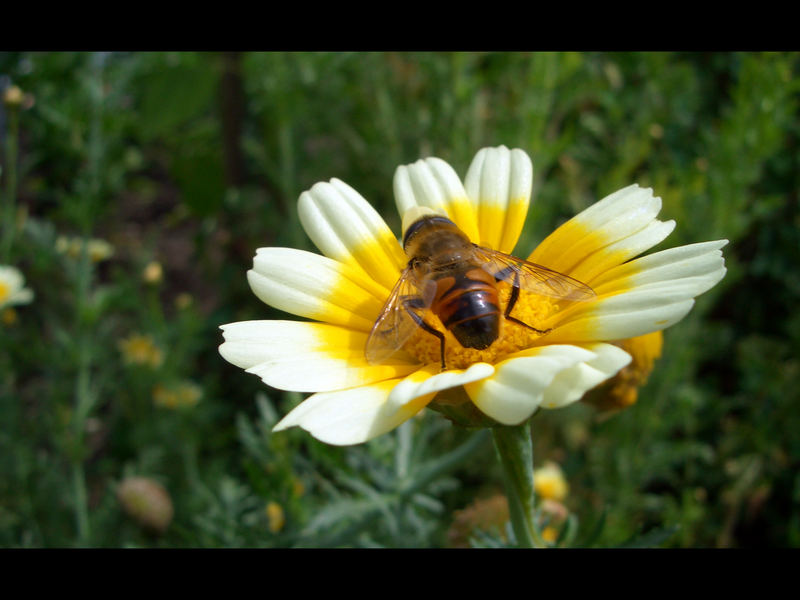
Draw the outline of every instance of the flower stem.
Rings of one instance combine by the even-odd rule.
[[[492,428],[494,443],[503,471],[512,526],[519,546],[529,548],[541,547],[545,546],[535,526],[534,519],[533,453],[529,423],[516,426],[504,426]]]
[[[1,262],[8,263],[10,259],[10,255],[16,226],[17,167],[18,155],[19,108],[15,106],[10,106],[7,112],[8,118],[8,133],[6,141],[5,158],[5,194],[3,212],[4,229],[3,234],[2,249],[0,253]]]

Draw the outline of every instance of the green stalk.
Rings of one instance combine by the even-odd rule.
[[[90,375],[91,357],[88,345],[89,341],[85,318],[91,275],[91,266],[88,254],[88,237],[84,236],[79,262],[76,285],[76,338],[78,366],[74,392],[73,434],[75,446],[72,469],[73,489],[73,502],[79,546],[87,545],[90,535],[88,513],[88,504],[83,463],[84,453],[85,423],[91,408]]]
[[[516,426],[504,426],[491,428],[496,451],[502,465],[512,526],[519,546],[526,548],[546,547],[534,523],[533,451],[529,423]]]
[[[2,245],[2,263],[9,264],[11,247],[16,227],[16,210],[17,178],[19,111],[19,107],[8,103],[8,133],[6,142],[5,157],[5,197],[3,218],[4,226]]]
[[[83,208],[81,212],[83,233],[76,285],[76,346],[78,365],[75,389],[73,424],[75,451],[72,457],[73,491],[73,501],[79,546],[87,546],[90,541],[90,532],[84,463],[86,422],[94,405],[94,395],[91,384],[92,338],[90,330],[89,297],[93,274],[93,266],[89,257],[88,248],[93,218],[100,192],[100,173],[102,153],[102,85],[104,56],[96,53],[93,57],[93,76],[89,86],[90,102],[92,106],[92,119],[90,125],[87,173],[89,188],[89,196],[83,199]]]

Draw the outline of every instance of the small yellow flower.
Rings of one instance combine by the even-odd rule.
[[[24,99],[24,95],[21,89],[17,85],[12,85],[6,89],[3,95],[3,100],[6,105],[10,107],[17,107],[21,105]]]
[[[278,533],[285,526],[285,516],[284,511],[280,504],[273,502],[269,502],[265,508],[268,520],[268,524],[269,530],[273,533]]]
[[[117,497],[124,511],[142,526],[157,533],[163,533],[167,528],[172,520],[174,512],[172,501],[169,494],[163,486],[154,480],[146,477],[130,477],[121,482],[117,489]]]
[[[552,526],[546,526],[541,533],[543,540],[551,544],[555,542],[558,539],[559,531],[558,529]]]
[[[142,273],[143,280],[149,284],[157,284],[161,282],[163,278],[163,269],[161,264],[157,261],[152,261],[147,264]]]
[[[24,287],[25,281],[23,276],[19,270],[13,267],[0,265],[0,309],[16,305],[20,305],[30,303],[33,299],[33,292],[29,289]]]
[[[632,361],[611,379],[591,391],[584,396],[583,401],[588,403],[603,411],[611,411],[627,408],[636,402],[638,397],[638,391],[646,382],[654,367],[655,362],[661,355],[663,343],[663,335],[660,330],[652,333],[621,341],[616,344],[632,356]]]
[[[548,462],[541,467],[534,470],[534,486],[535,494],[542,499],[549,500],[562,501],[566,496],[568,492],[568,485],[561,469],[556,463]]]
[[[114,249],[112,245],[105,240],[95,239],[91,239],[88,243],[88,253],[91,261],[97,263],[110,258],[114,253]]]
[[[148,335],[133,334],[119,342],[119,348],[126,364],[139,365],[146,365],[155,368],[161,365],[163,361],[163,354],[154,341],[152,337]]]
[[[175,384],[167,385],[157,384],[153,390],[153,400],[155,405],[165,408],[176,409],[191,407],[196,405],[202,396],[202,388],[196,384],[190,381],[185,381]]]
[[[69,257],[77,260],[81,255],[83,243],[83,238],[66,236],[61,236],[57,237],[55,245],[56,251]],[[99,239],[93,238],[87,241],[87,252],[91,261],[97,263],[110,258],[114,253],[114,248],[109,242]]]
[[[275,432],[297,425],[324,442],[340,445],[361,443],[391,430],[429,406],[442,410],[442,394],[449,394],[448,402],[494,424],[519,425],[541,408],[561,408],[581,399],[586,392],[614,376],[633,359],[617,342],[662,330],[678,322],[692,309],[694,298],[714,286],[725,274],[721,240],[681,246],[640,257],[672,232],[676,222],[656,219],[662,202],[650,189],[632,185],[610,194],[563,224],[537,246],[526,259],[588,285],[595,295],[564,304],[537,293],[518,294],[513,314],[530,328],[503,318],[498,335],[483,349],[462,346],[429,308],[416,315],[429,329],[402,339],[399,351],[384,361],[368,361],[365,351],[370,333],[402,275],[412,267],[404,246],[366,199],[341,180],[317,183],[299,196],[300,223],[323,255],[287,248],[258,248],[248,280],[255,294],[267,304],[308,320],[263,320],[223,325],[225,342],[219,348],[222,357],[276,388],[313,394],[276,424]],[[525,151],[501,147],[479,150],[463,181],[445,161],[431,157],[396,169],[393,194],[404,223],[403,240],[414,214],[437,213],[453,223],[472,244],[509,254],[519,239],[530,201],[534,168]],[[413,317],[400,317],[382,333],[404,336]],[[510,303],[511,286],[504,281],[497,284],[500,315]],[[439,337],[445,339],[446,368],[441,369]],[[410,297],[421,299],[424,291],[411,289]]]
[[[191,294],[183,292],[177,295],[175,299],[175,306],[180,310],[184,310],[189,307],[193,303],[193,299]]]

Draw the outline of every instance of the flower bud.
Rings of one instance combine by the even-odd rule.
[[[143,280],[147,283],[155,285],[161,282],[163,278],[163,269],[161,264],[157,261],[152,261],[147,264],[142,273]]]
[[[163,533],[169,525],[173,517],[173,506],[170,496],[163,486],[150,478],[140,477],[131,477],[124,480],[117,488],[117,497],[124,511],[144,528],[159,534]]]
[[[273,533],[278,533],[283,527],[285,523],[285,516],[284,511],[280,504],[274,502],[270,502],[265,506],[265,511],[267,515],[269,530]]]
[[[21,89],[17,85],[12,85],[6,89],[3,95],[3,102],[10,108],[16,108],[22,105],[24,99],[24,95]]]

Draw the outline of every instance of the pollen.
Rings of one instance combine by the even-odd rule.
[[[422,316],[427,324],[445,335],[445,364],[447,369],[464,369],[475,363],[484,362],[495,364],[512,354],[536,345],[537,340],[545,335],[550,319],[560,308],[558,302],[548,297],[521,292],[509,316],[541,331],[535,330],[503,317],[511,294],[512,286],[501,281],[498,285],[498,294],[501,313],[499,317],[501,323],[499,336],[490,346],[482,350],[463,347],[450,331],[446,330],[437,316],[430,310],[423,311]],[[438,338],[420,327],[405,345],[403,349],[424,364],[440,363],[440,342]]]

